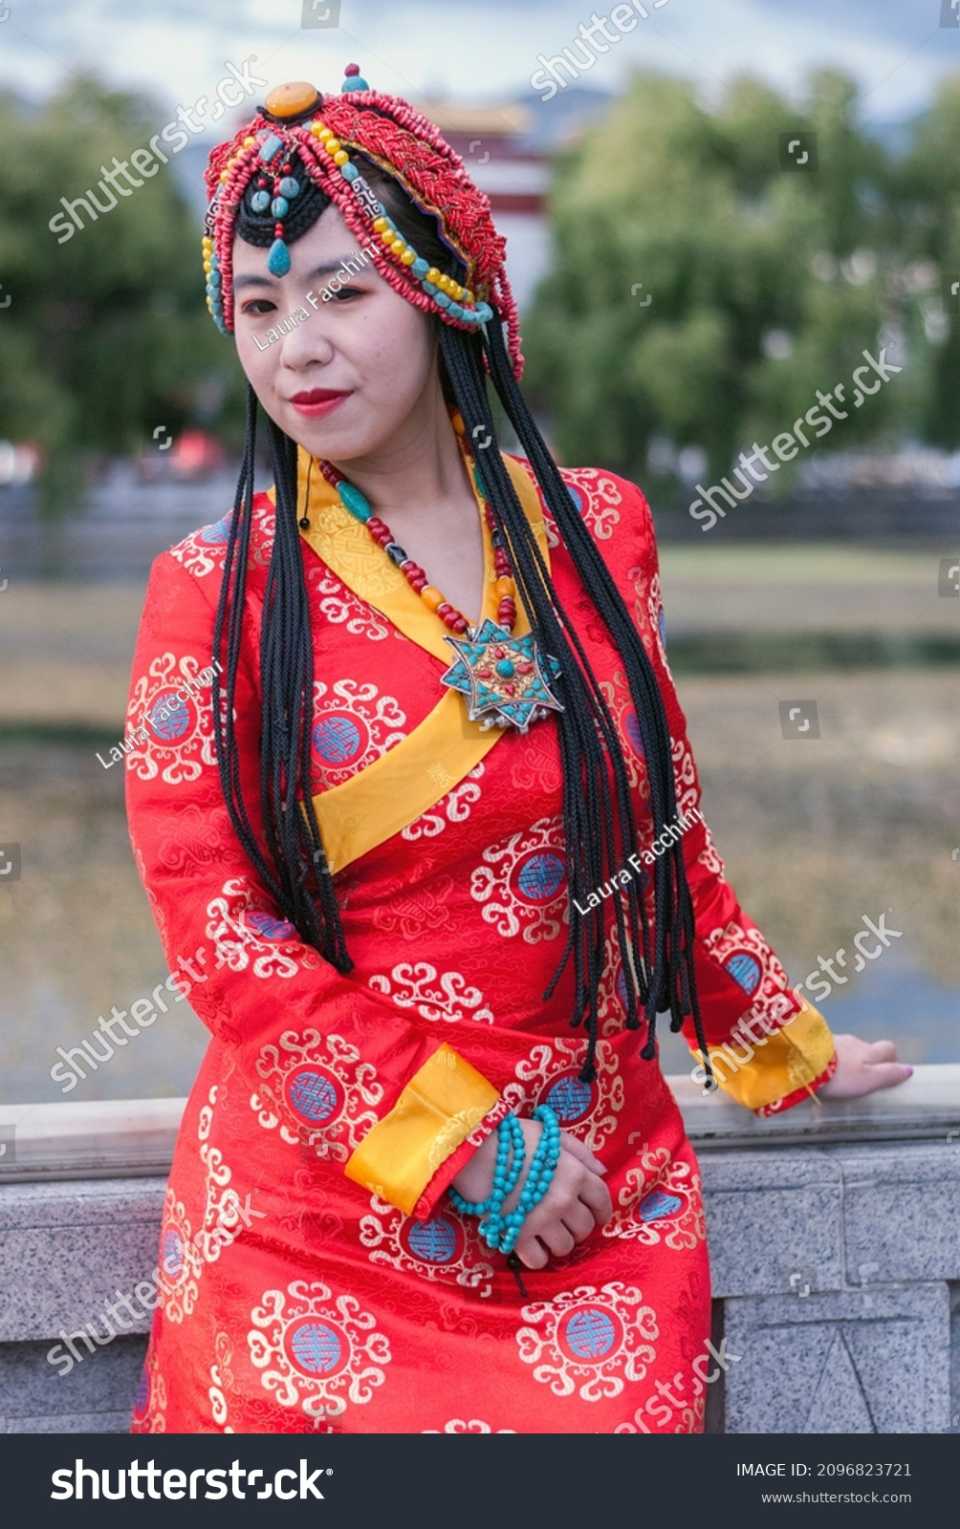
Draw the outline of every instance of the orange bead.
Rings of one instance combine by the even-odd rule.
[[[515,587],[513,579],[504,575],[495,581],[494,590],[497,595],[501,597],[512,597],[515,591]]]
[[[319,100],[318,91],[314,85],[305,81],[292,81],[276,87],[267,94],[265,102],[266,109],[271,115],[282,118],[295,116],[310,109]]]
[[[421,591],[421,598],[431,610],[436,611],[440,604],[444,602],[444,597],[440,591],[435,587],[428,584]]]

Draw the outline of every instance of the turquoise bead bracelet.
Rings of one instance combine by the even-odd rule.
[[[561,1132],[556,1114],[550,1106],[544,1104],[537,1107],[532,1114],[544,1125],[517,1205],[504,1219],[497,1245],[499,1252],[511,1255],[525,1219],[546,1194],[553,1180],[561,1149]]]
[[[517,1116],[509,1114],[498,1124],[498,1148],[490,1196],[484,1201],[469,1201],[451,1186],[448,1193],[456,1209],[462,1213],[480,1216],[490,1215],[498,1216],[504,1201],[517,1185],[525,1158],[523,1134]]]
[[[504,1217],[502,1212],[503,1203],[518,1182],[524,1159],[523,1133],[517,1118],[512,1115],[505,1117],[498,1127],[498,1148],[491,1193],[485,1201],[470,1202],[451,1187],[449,1193],[456,1210],[481,1217],[479,1230],[483,1239],[492,1250],[511,1255],[525,1219],[546,1194],[552,1182],[559,1158],[561,1133],[556,1113],[549,1105],[540,1105],[533,1112],[534,1118],[540,1120],[543,1128],[517,1206]],[[507,1158],[512,1149],[512,1157],[508,1169]]]

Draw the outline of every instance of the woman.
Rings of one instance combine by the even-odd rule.
[[[825,1093],[862,1094],[907,1076],[892,1046],[832,1037],[822,1015],[794,994],[774,953],[737,902],[700,812],[697,773],[664,651],[656,543],[649,506],[635,485],[599,468],[556,469],[524,405],[517,316],[488,204],[434,126],[399,99],[371,90],[351,64],[339,96],[300,83],[277,88],[249,125],[210,155],[204,258],[210,313],[234,342],[250,386],[244,459],[234,509],[154,561],[132,669],[127,787],[131,840],[169,961],[213,1035],[183,1118],[165,1202],[154,1326],[131,1428],[135,1431],[695,1432],[702,1429],[710,1289],[698,1165],[656,1058],[655,1016],[668,1009],[712,1082],[710,1054],[725,1043],[723,1087],[761,1114]],[[253,490],[258,408],[268,416],[275,485]],[[500,452],[490,412],[488,375],[526,454]]]

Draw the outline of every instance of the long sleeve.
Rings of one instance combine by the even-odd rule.
[[[173,979],[217,1041],[230,1048],[262,1119],[286,1142],[339,1165],[347,1177],[421,1220],[429,1217],[439,1198],[505,1109],[498,1089],[459,1051],[378,993],[339,973],[302,939],[271,901],[233,828],[222,793],[214,746],[211,687],[215,593],[165,551],[152,564],[132,667],[125,738],[127,815],[131,842]],[[241,662],[237,680],[236,727],[244,800],[261,847],[265,842],[259,812],[259,695],[251,664]]]
[[[780,1112],[812,1096],[833,1074],[836,1067],[835,1043],[825,1019],[810,1002],[792,990],[784,968],[765,937],[738,902],[701,811],[701,787],[683,713],[666,657],[657,545],[653,517],[645,497],[636,485],[619,479],[630,521],[631,560],[625,587],[640,634],[660,682],[670,731],[677,799],[677,827],[669,831],[680,838],[695,917],[695,971],[700,1011],[714,1074],[720,1086],[744,1106],[760,1114]],[[682,1033],[699,1062],[695,1075],[702,1084],[706,1078],[692,1020],[686,1019]]]

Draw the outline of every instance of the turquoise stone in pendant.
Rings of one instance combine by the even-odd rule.
[[[267,263],[269,272],[276,276],[283,276],[289,272],[291,264],[290,253],[283,239],[277,238],[271,247]]]
[[[496,668],[498,675],[505,678],[511,678],[515,672],[513,662],[508,659],[502,659],[497,663]]]

